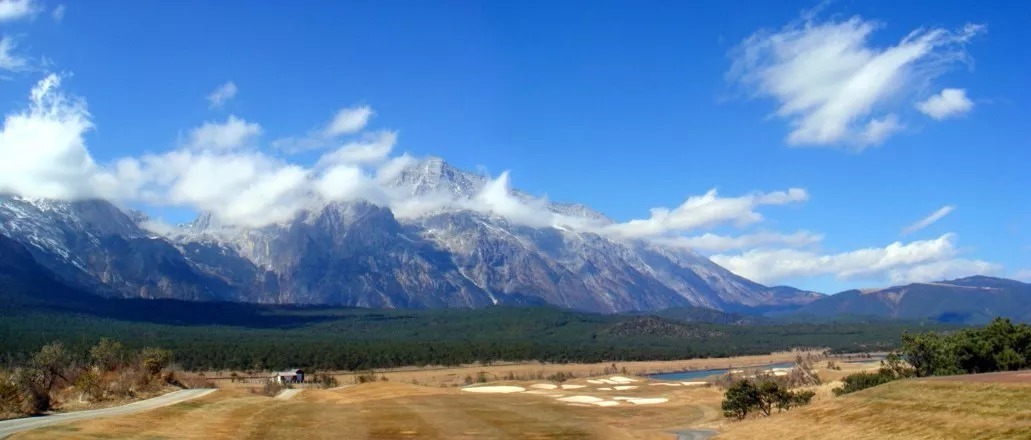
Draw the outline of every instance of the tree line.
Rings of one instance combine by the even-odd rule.
[[[834,390],[836,394],[841,395],[904,378],[984,373],[1017,370],[1031,368],[1031,326],[1024,324],[1015,324],[1008,319],[996,318],[984,327],[967,329],[951,332],[927,332],[902,335],[900,346],[883,361],[878,372],[854,374],[843,378],[843,386]]]
[[[71,390],[76,400],[98,401],[114,398],[132,398],[141,393],[151,392],[167,384],[178,384],[175,374],[164,371],[172,359],[171,351],[149,347],[136,351],[126,349],[118,342],[102,338],[86,350],[71,350],[59,341],[45,345],[22,362],[6,370],[0,370],[0,418],[40,414],[54,408],[59,402],[58,396]]]

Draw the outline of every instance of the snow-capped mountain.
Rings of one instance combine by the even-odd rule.
[[[56,202],[7,197],[0,199],[0,232],[24,244],[39,261],[71,282],[109,295],[280,303],[333,304],[374,307],[482,307],[487,305],[547,303],[575,309],[609,312],[658,309],[694,305],[726,310],[806,304],[819,297],[815,294],[787,289],[774,289],[740,278],[693,251],[630,240],[623,240],[561,226],[527,226],[462,203],[477,198],[492,179],[460,170],[440,159],[432,158],[409,164],[389,182],[394,190],[455,201],[415,215],[396,216],[389,208],[362,201],[322,203],[316,201],[289,221],[260,228],[226,227],[207,214],[161,238],[145,231],[137,224],[146,219],[137,213],[126,213],[104,201]],[[517,198],[542,204],[544,209],[571,221],[602,225],[612,221],[584,205],[537,201],[525,193],[512,191]]]

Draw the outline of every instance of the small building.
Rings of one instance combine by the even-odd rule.
[[[293,369],[276,373],[273,377],[273,381],[283,384],[290,383],[300,383],[304,382],[304,372],[300,369]]]

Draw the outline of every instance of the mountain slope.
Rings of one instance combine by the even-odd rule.
[[[930,283],[919,283],[867,291],[852,290],[825,297],[799,309],[794,313],[800,316],[830,317],[842,315],[857,315],[909,320],[920,319],[931,319],[947,322],[975,324],[985,323],[998,316],[1031,323],[1031,284],[1011,280],[980,276]]]
[[[564,222],[604,225],[613,221],[581,204],[543,202],[517,190],[504,192],[558,216],[559,223],[516,223],[491,211],[474,208],[489,191],[499,191],[498,181],[455,168],[438,158],[410,163],[389,181],[393,190],[434,201],[429,210],[397,217],[390,209],[363,201],[345,202],[306,201],[307,208],[288,221],[259,228],[224,226],[208,213],[165,236],[157,236],[138,226],[146,218],[136,211],[127,213],[102,200],[61,202],[13,197],[0,197],[0,232],[23,244],[35,259],[69,285],[105,296],[237,301],[282,304],[327,304],[385,308],[482,307],[489,305],[546,304],[587,311],[618,312],[697,306],[723,310],[792,309],[817,299],[807,292],[768,288],[733,274],[691,250],[663,247],[644,241],[623,240],[562,226]]]
[[[140,228],[132,217],[106,201],[94,200],[68,202],[0,196],[0,233],[24,245],[37,262],[69,285],[108,296],[202,300],[235,299],[237,289],[225,280],[199,269],[170,242]]]

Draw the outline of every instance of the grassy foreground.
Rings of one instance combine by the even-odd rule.
[[[1031,439],[1031,383],[991,383],[957,380],[918,379],[893,382],[842,397],[824,399],[810,406],[772,417],[725,424],[715,439],[744,439],[765,438],[788,439],[963,439]]]
[[[60,425],[17,434],[11,439],[70,439],[93,438],[124,439],[292,439],[296,438],[357,439],[669,439],[673,436],[657,427],[696,423],[714,417],[720,394],[714,389],[625,391],[623,395],[651,395],[660,392],[671,398],[671,402],[663,405],[603,408],[565,404],[543,395],[510,395],[465,393],[453,388],[426,387],[387,382],[381,382],[331,390],[306,390],[287,401],[256,395],[240,390],[222,390],[202,398],[139,414]]]

